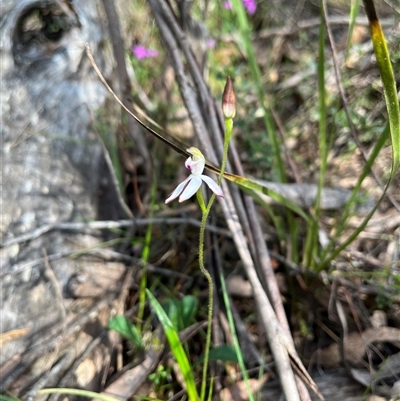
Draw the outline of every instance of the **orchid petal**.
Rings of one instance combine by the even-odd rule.
[[[200,175],[201,180],[203,180],[214,193],[218,196],[223,198],[224,196],[222,190],[219,186],[214,180],[209,177],[204,175]]]
[[[185,162],[185,167],[189,170],[191,171],[192,170],[192,166],[193,162],[192,157],[189,157]]]
[[[189,158],[185,163],[186,168],[191,171],[193,175],[197,175],[198,176],[202,174],[204,170],[205,164],[205,160],[194,160],[191,158]]]
[[[166,200],[165,203],[166,204],[172,201],[178,197],[184,190],[189,181],[192,179],[192,176],[188,176],[183,182],[179,184],[169,196]]]
[[[190,176],[190,181],[186,187],[181,194],[180,199],[179,197],[179,202],[182,202],[189,199],[190,198],[195,194],[200,187],[202,183],[202,179],[200,177],[193,175]]]

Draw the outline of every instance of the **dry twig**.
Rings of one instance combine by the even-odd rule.
[[[170,56],[183,99],[186,105],[196,133],[208,158],[213,164],[217,164],[222,152],[222,139],[223,131],[220,113],[213,101],[206,86],[183,33],[179,26],[170,6],[166,1],[150,0],[150,5]],[[288,400],[295,401],[300,400],[292,369],[291,370],[289,355],[307,380],[313,387],[313,382],[296,354],[291,337],[282,328],[267,296],[261,284],[255,269],[255,261],[252,256],[238,219],[237,211],[244,210],[243,206],[239,209],[236,204],[241,202],[237,189],[229,187],[227,183],[223,180],[222,185],[225,197],[224,201],[220,203],[228,225],[231,231],[247,275],[253,287],[255,299],[274,358],[284,394]],[[181,50],[184,55],[191,74],[190,79],[185,72],[185,67],[181,57]],[[193,80],[197,93],[188,83]],[[241,214],[241,220],[247,220],[246,215]],[[212,141],[207,132],[213,132]]]

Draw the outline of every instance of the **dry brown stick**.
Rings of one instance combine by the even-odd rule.
[[[258,278],[250,252],[235,210],[234,204],[227,183],[223,180],[222,185],[226,201],[220,202],[229,227],[244,265],[248,277],[253,287],[256,301],[275,361],[285,397],[289,400],[296,401],[300,400],[289,358],[288,352],[295,351],[287,348],[286,334],[281,328],[272,307]],[[162,13],[171,11],[164,1],[150,0],[150,5],[174,66],[181,93],[193,123],[195,131],[200,139],[208,157],[214,164],[217,160],[216,155],[207,135],[206,126],[202,116],[196,93],[189,87],[177,41],[180,35],[175,36],[166,22],[173,24],[175,32],[180,30],[176,23],[176,18],[170,16],[166,18]],[[194,65],[194,70],[198,69]]]
[[[280,323],[291,340],[291,334],[285,311],[283,306],[279,289],[274,272],[272,267],[268,249],[264,240],[259,217],[256,212],[253,198],[249,196],[244,196],[244,201],[245,207],[244,209],[240,200],[235,202],[242,223],[244,227],[253,257],[259,267],[268,291],[270,299],[278,319]],[[232,140],[230,147],[233,157],[235,167],[239,175],[244,176],[244,171],[234,143]],[[310,401],[310,396],[307,389],[302,381],[297,376],[295,377],[300,396],[303,401]],[[219,113],[220,124],[222,125],[222,115]]]
[[[121,95],[123,103],[133,114],[133,109],[131,95],[131,85],[125,62],[125,51],[120,31],[120,26],[119,21],[113,0],[103,0],[103,2],[107,17],[109,26],[109,30],[115,58],[117,65],[117,69]],[[143,167],[146,173],[147,182],[150,182],[152,168],[150,154],[147,148],[147,146],[138,124],[129,114],[128,116],[128,129],[131,136],[134,140],[139,152],[143,159]]]
[[[183,224],[192,225],[196,227],[201,227],[201,222],[193,218],[183,217],[155,217],[153,218],[142,218],[130,220],[104,221],[80,222],[62,222],[54,224],[46,224],[32,231],[0,243],[0,249],[20,243],[33,240],[50,231],[56,230],[69,231],[80,231],[106,229],[121,228],[127,228],[139,226],[146,226],[150,224],[175,224],[179,225]],[[229,232],[225,229],[208,224],[206,226],[206,230],[223,235],[229,235]]]
[[[253,199],[246,195],[245,200],[247,208],[247,215],[250,221],[250,224],[252,228],[252,238],[257,257],[260,268],[263,275],[264,281],[268,289],[271,301],[280,323],[289,336],[291,336],[290,330],[285,311],[284,310],[278,286],[271,262],[268,250],[266,246],[261,227],[259,218],[256,212]],[[235,156],[235,165],[240,175],[245,175],[239,158]]]
[[[272,303],[280,324],[287,335],[288,340],[290,340],[294,350],[294,344],[285,311],[282,303],[281,296],[272,265],[268,250],[264,240],[259,218],[257,215],[254,205],[253,199],[248,199],[248,205],[247,212],[249,216],[253,230],[256,248],[258,253],[258,258],[261,271]],[[301,377],[304,379],[304,376],[300,376],[297,374],[295,378],[300,397],[302,401],[311,401],[309,393]]]
[[[333,62],[336,80],[338,87],[342,103],[346,116],[348,122],[350,127],[350,131],[353,139],[361,152],[364,162],[367,163],[368,159],[368,155],[364,148],[359,139],[359,133],[352,120],[344,89],[342,83],[340,71],[339,66],[338,57],[330,24],[328,16],[328,10],[326,0],[322,1],[323,10],[323,14],[329,42],[332,53]],[[372,165],[370,169],[371,174],[383,193],[385,186],[373,167]],[[386,193],[386,195],[389,200],[396,209],[396,210],[400,212],[400,204],[396,200],[390,193]]]
[[[73,360],[74,356],[72,352],[67,352],[61,356],[61,358],[54,363],[50,370],[42,375],[29,390],[24,397],[26,401],[34,401],[37,396],[37,392],[45,387],[52,380],[60,374],[64,368],[70,364]]]
[[[67,387],[70,385],[70,381],[73,381],[74,374],[76,373],[76,370],[79,366],[93,351],[101,342],[106,334],[108,330],[103,330],[99,335],[90,342],[85,350],[77,357],[75,359],[58,384],[59,387]],[[61,394],[54,394],[48,397],[48,401],[56,401],[60,399]]]

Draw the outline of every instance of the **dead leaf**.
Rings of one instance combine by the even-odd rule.
[[[360,363],[365,355],[367,346],[372,343],[377,341],[384,342],[396,342],[400,345],[400,330],[395,328],[387,327],[380,327],[378,328],[371,328],[366,330],[362,333],[354,332],[349,334],[344,345],[344,354],[348,362],[355,365]],[[334,368],[340,366],[342,361],[339,344],[335,343],[328,347],[318,351],[317,361],[320,366],[326,368]]]

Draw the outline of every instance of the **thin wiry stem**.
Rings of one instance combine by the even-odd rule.
[[[205,400],[205,394],[207,373],[212,330],[213,302],[213,294],[214,290],[212,278],[210,274],[204,266],[204,246],[206,223],[213,204],[217,195],[212,194],[207,206],[203,213],[199,237],[199,263],[200,269],[207,279],[209,286],[209,291],[208,322],[204,360],[204,363],[201,390],[201,400]],[[225,124],[226,130],[224,144],[224,149],[220,175],[219,174],[218,183],[220,184],[222,180],[226,165],[229,145],[233,127],[233,119],[226,119]]]

